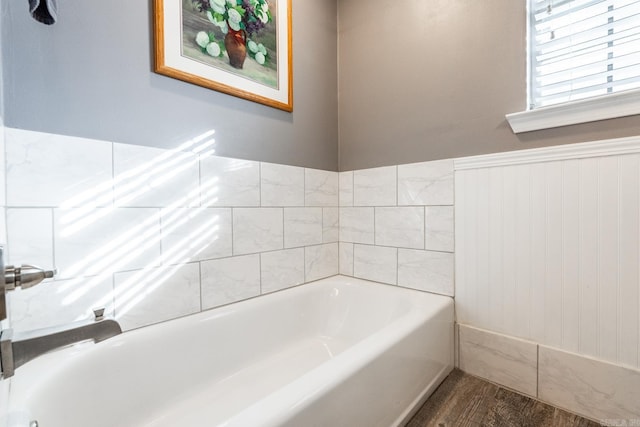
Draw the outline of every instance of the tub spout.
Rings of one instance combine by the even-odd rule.
[[[92,340],[97,343],[119,334],[123,331],[118,322],[112,319],[100,319],[96,312],[96,321],[88,322],[84,321],[74,323],[60,327],[48,328],[32,331],[16,333],[11,329],[3,330],[0,336],[0,359],[2,363],[2,374],[4,378],[11,377],[16,369],[36,357],[52,350],[83,341]]]

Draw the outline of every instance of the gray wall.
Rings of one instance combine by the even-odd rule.
[[[337,170],[338,131],[337,126],[337,0],[309,1],[293,1],[294,73],[294,114],[288,113],[152,73],[152,1],[130,0],[59,0],[59,22],[49,27],[38,23],[28,15],[28,0],[0,0],[2,4],[2,26],[6,29],[3,41],[5,124],[11,127],[136,144],[169,148],[211,129],[216,129],[217,154],[226,156],[331,170]]]
[[[637,116],[515,135],[504,118],[505,114],[524,110],[526,106],[526,0],[407,0],[391,2],[380,0],[339,0],[339,11],[340,171],[513,150],[634,135],[640,134],[640,120]]]

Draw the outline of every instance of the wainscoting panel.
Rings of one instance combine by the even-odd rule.
[[[504,152],[494,159],[489,156],[456,160],[455,187],[456,305],[459,322],[465,324],[529,340],[552,347],[630,367],[640,367],[640,265],[640,145],[638,139],[627,139],[613,144],[617,150],[608,154],[605,143],[576,144],[572,149],[565,147],[554,159],[554,150],[546,149],[522,151],[513,156],[513,163]]]

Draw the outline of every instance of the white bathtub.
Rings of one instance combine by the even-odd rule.
[[[341,276],[336,277],[123,334],[96,345],[90,343],[49,353],[19,368],[11,379],[8,406],[0,410],[0,417],[11,427],[27,427],[31,420],[37,420],[40,427],[211,426],[332,426],[401,426],[451,370],[453,365],[453,302],[451,298],[413,291]]]

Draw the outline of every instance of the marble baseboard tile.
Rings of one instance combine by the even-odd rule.
[[[200,311],[200,275],[198,262],[182,265],[168,266],[121,273],[115,273],[114,278],[115,300],[115,315],[124,330],[129,330],[196,313]]]
[[[272,252],[261,253],[261,293],[263,294],[302,284],[305,280],[305,252],[304,248],[296,248],[287,250]]]
[[[539,398],[552,404],[584,416],[599,420],[616,420],[631,419],[640,420],[640,371],[604,362],[587,357],[558,350],[540,345],[539,350]]]
[[[537,396],[537,344],[511,337],[486,331],[463,325],[459,325],[459,368],[466,372],[507,387],[533,397]]]
[[[398,248],[363,245],[354,245],[354,277],[395,285],[397,282],[397,268]]]
[[[202,306],[203,310],[253,297],[260,295],[260,255],[256,254],[201,262],[201,284]]]

